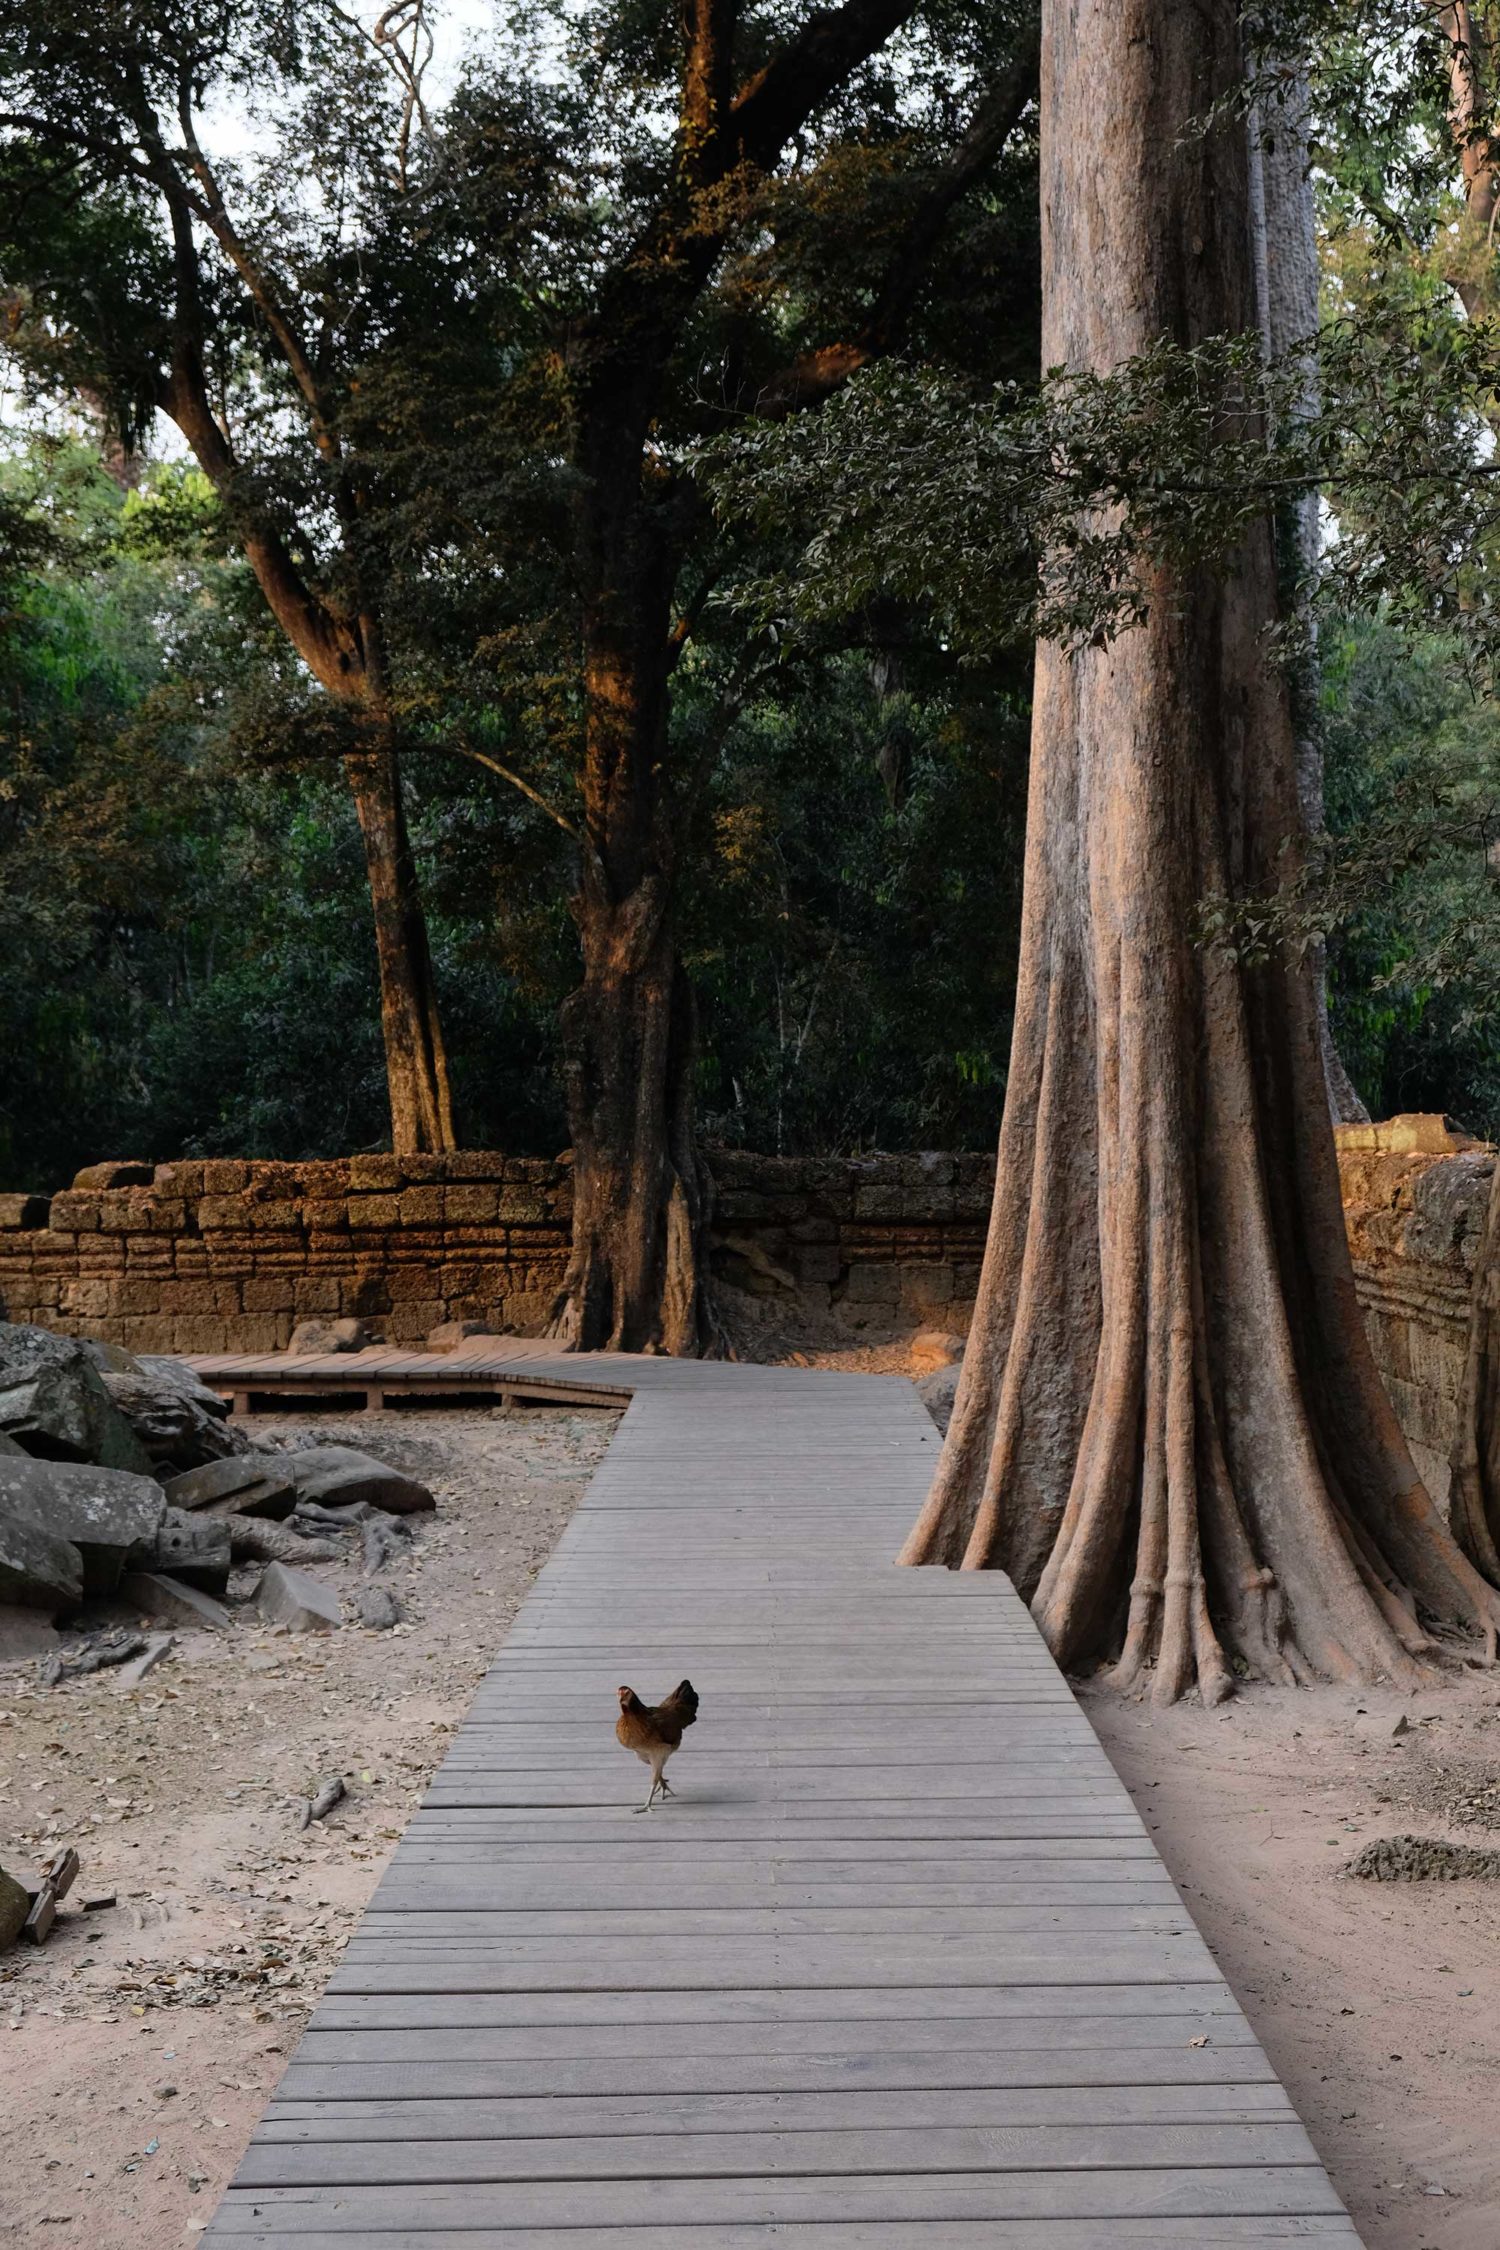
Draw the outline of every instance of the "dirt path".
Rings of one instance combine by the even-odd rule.
[[[1346,1878],[1339,1872],[1369,1840],[1410,1832],[1488,1848],[1500,1840],[1500,1678],[1477,1674],[1430,1692],[1250,1689],[1216,1713],[1184,1705],[1167,1712],[1086,1690],[1083,1702],[1230,1983],[1251,2018],[1370,2250],[1495,2250],[1500,2241],[1500,1885],[1490,1882],[1383,1883]]]
[[[409,1621],[391,1631],[292,1636],[257,1628],[243,1611],[230,1634],[184,1636],[169,1660],[130,1692],[108,1674],[44,1691],[30,1666],[0,1670],[0,1830],[6,1863],[27,1872],[59,1841],[78,1845],[84,1872],[48,1945],[15,1949],[0,1960],[0,2038],[7,2133],[0,2241],[119,2250],[169,2250],[201,2233],[318,1994],[484,1670],[615,1427],[615,1415],[546,1410],[515,1416],[470,1412],[256,1419],[257,1436],[312,1431],[319,1439],[360,1445],[421,1477],[435,1490],[440,1513],[418,1521],[414,1554],[387,1574]],[[350,1795],[327,1820],[299,1833],[295,1803],[321,1776],[342,1775]],[[316,1568],[347,1594],[359,1583],[357,1563]],[[117,1906],[85,1914],[76,1901],[115,1890]]]

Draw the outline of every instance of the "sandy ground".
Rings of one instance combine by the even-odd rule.
[[[412,1555],[383,1574],[409,1620],[393,1630],[293,1636],[257,1628],[242,1611],[229,1635],[191,1634],[133,1691],[109,1674],[42,1690],[30,1665],[0,1670],[0,1831],[4,1863],[25,1879],[60,1841],[78,1847],[84,1870],[44,1948],[17,1947],[0,1960],[0,2073],[7,2135],[0,2240],[32,2246],[94,2243],[102,2250],[169,2250],[201,2233],[343,1944],[504,1633],[617,1423],[614,1413],[469,1411],[255,1418],[256,1436],[299,1433],[362,1446],[419,1476],[434,1489],[440,1513],[419,1519]],[[349,1795],[327,1820],[299,1833],[296,1804],[322,1776],[342,1776]],[[315,1567],[347,1595],[360,1583],[358,1561]],[[116,1906],[87,1913],[79,1901],[112,1890]]]
[[[48,1947],[0,1962],[0,2055],[4,2055],[8,2160],[0,2240],[165,2250],[201,2232],[347,1935],[505,1629],[614,1428],[614,1416],[538,1410],[514,1418],[472,1411],[257,1420],[257,1434],[302,1432],[366,1446],[429,1480],[441,1505],[390,1582],[411,1619],[394,1633],[294,1638],[253,1629],[183,1640],[167,1665],[130,1693],[104,1677],[43,1692],[28,1669],[0,1672],[0,1839],[22,1873],[57,1840],[81,1842],[85,1871],[74,1898],[117,1889],[118,1906],[87,1914],[73,1902]],[[1216,1713],[1188,1705],[1164,1714],[1083,1684],[1081,1697],[1208,1940],[1273,2059],[1371,2250],[1500,2250],[1500,1885],[1368,1883],[1341,1872],[1365,1842],[1409,1832],[1481,1846],[1500,1845],[1500,1676],[1471,1674],[1424,1693],[1250,1690]],[[739,1300],[734,1321],[742,1356],[892,1373],[908,1371],[908,1338],[845,1332],[831,1319],[790,1331],[761,1303]],[[299,1833],[295,1800],[329,1773],[343,1775],[351,1795],[326,1823]],[[354,1566],[326,1566],[350,1592]]]
[[[1215,1713],[1187,1704],[1165,1713],[1085,1687],[1083,1704],[1143,1814],[1192,1912],[1278,2070],[1370,2250],[1495,2250],[1500,2243],[1500,1887],[1490,1882],[1371,1883],[1340,1872],[1370,1839],[1411,1833],[1491,1848],[1500,1838],[1500,1676],[1476,1674],[1427,1692],[1249,1689]]]

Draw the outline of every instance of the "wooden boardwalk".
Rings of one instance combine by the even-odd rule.
[[[938,1435],[905,1381],[786,1370],[565,1358],[552,1366],[635,1392],[604,1462],[523,1608],[316,2013],[205,2239],[223,2250],[892,2250],[1242,2250],[1296,2242],[1358,2250],[1357,2238],[1298,2119],[1029,1616],[1000,1576],[896,1570],[890,1561],[928,1486]],[[655,1700],[686,1673],[702,1695],[701,1717],[670,1770],[679,1799],[637,1818],[648,1775],[612,1738],[620,1682]]]

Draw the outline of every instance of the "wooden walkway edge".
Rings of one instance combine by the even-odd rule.
[[[1000,1575],[898,1570],[890,1562],[930,1482],[939,1437],[906,1381],[811,1371],[531,1354],[526,1375],[633,1395],[607,1456],[528,1598],[374,1896],[204,2239],[224,2250],[988,2250],[1261,2250],[1291,2242],[1359,2250],[1356,2233],[1287,2098],[1029,1615]],[[670,1775],[679,1798],[638,1818],[647,1772],[612,1740],[620,1682],[655,1700],[686,1673],[703,1701]]]

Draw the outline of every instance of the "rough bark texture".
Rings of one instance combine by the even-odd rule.
[[[1451,1462],[1450,1519],[1461,1549],[1487,1577],[1500,1583],[1500,1165],[1498,1161],[1492,1176],[1484,1233],[1474,1265],[1467,1359]]]
[[[1257,317],[1269,362],[1278,362],[1307,342],[1319,326],[1319,271],[1305,82],[1297,79],[1266,98],[1249,116],[1248,181]],[[1318,659],[1311,645],[1298,664],[1291,685],[1300,802],[1309,836],[1321,833],[1325,816]],[[1307,610],[1319,568],[1320,534],[1318,493],[1310,491],[1285,503],[1277,526],[1284,589]],[[1321,1051],[1334,1123],[1369,1122],[1369,1115],[1337,1052],[1328,1015],[1326,950],[1318,944],[1312,962]],[[1318,404],[1316,368],[1309,360],[1305,410],[1315,412]]]
[[[673,542],[640,489],[640,433],[617,425],[601,400],[583,524],[586,744],[582,865],[573,907],[583,960],[583,979],[562,1010],[562,1034],[575,1170],[572,1256],[552,1331],[573,1347],[696,1354],[713,1348],[717,1334],[708,1302],[706,1238],[712,1187],[695,1145],[693,1109],[694,1015],[690,984],[677,956],[672,917],[673,810],[667,766],[668,661]]]
[[[1297,747],[1284,681],[1266,664],[1261,636],[1278,603],[1270,525],[1251,536],[1222,580],[1159,578],[1147,622],[1108,646],[1038,654],[1019,994],[990,1238],[970,1347],[938,1479],[902,1559],[1010,1570],[1064,1665],[1112,1659],[1122,1687],[1152,1668],[1155,1699],[1229,1693],[1235,1669],[1266,1678],[1420,1676],[1431,1617],[1482,1622],[1492,1645],[1500,1600],[1461,1554],[1418,1479],[1364,1340],[1344,1234],[1312,979],[1305,961],[1250,971],[1192,942],[1201,898],[1271,886],[1301,845]],[[1163,10],[1154,0],[1050,0],[1044,11],[1042,90],[1045,363],[1104,372],[1165,333],[1183,344],[1249,328],[1255,320],[1246,135],[1187,131],[1238,76],[1233,0]]]

